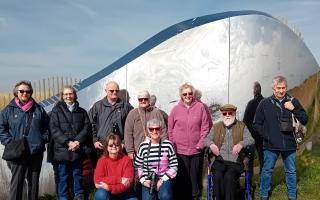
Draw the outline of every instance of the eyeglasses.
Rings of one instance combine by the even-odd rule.
[[[116,148],[121,146],[118,144],[110,144],[107,146],[112,148],[113,147]]]
[[[138,98],[139,103],[140,102],[147,101],[150,99],[148,98]]]
[[[190,93],[182,93],[183,96],[188,96],[186,95],[192,96],[193,94],[193,92],[188,92]]]
[[[109,90],[110,93],[114,93],[114,92],[118,93],[120,91],[118,90]]]
[[[150,132],[156,131],[160,131],[160,127],[155,127],[151,128],[148,128]]]
[[[32,92],[29,90],[19,90],[18,89],[19,93],[24,94],[22,93],[30,94]]]
[[[231,111],[228,112],[222,112],[223,117],[224,116],[228,116],[226,115],[231,116],[235,113]]]

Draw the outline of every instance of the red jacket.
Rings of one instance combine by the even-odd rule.
[[[193,155],[201,152],[204,145],[204,140],[210,130],[208,115],[204,104],[198,101],[194,101],[188,109],[181,100],[173,109],[169,115],[168,124],[168,129],[169,137],[170,141],[174,144],[175,149],[178,154],[187,155]]]
[[[124,192],[131,188],[133,182],[134,174],[134,169],[132,163],[132,161],[128,156],[124,155],[123,156],[117,159],[113,159],[109,157],[103,156],[100,157],[97,163],[97,164],[94,175],[94,182],[97,183],[103,182],[107,184],[109,188],[109,191],[113,194],[119,194]],[[122,177],[129,178],[130,183],[128,187],[126,187],[121,183],[121,179]]]

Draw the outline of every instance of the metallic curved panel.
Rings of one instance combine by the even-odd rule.
[[[319,70],[318,65],[313,56],[300,38],[286,26],[272,18],[264,16],[250,15],[230,18],[230,96],[230,102],[236,103],[239,108],[239,113],[241,116],[248,101],[253,97],[252,90],[253,82],[257,81],[261,82],[263,95],[267,96],[272,93],[271,82],[274,76],[279,74],[283,75],[287,78],[289,89],[299,85],[311,75]]]
[[[126,88],[132,97],[130,101],[133,105],[137,105],[136,95],[138,91],[147,89],[158,97],[157,105],[168,113],[178,99],[178,87],[185,82],[189,82],[202,91],[203,95],[202,99],[206,104],[231,102],[238,106],[238,116],[242,116],[247,101],[252,98],[252,85],[254,81],[260,81],[263,93],[266,97],[271,94],[271,80],[276,75],[281,74],[288,77],[289,89],[300,84],[311,75],[319,70],[318,64],[302,40],[286,26],[267,14],[254,11],[237,11],[205,16],[185,21],[168,28],[151,38],[123,57],[101,71],[90,77],[77,86],[80,104],[88,110],[94,102],[104,97],[104,89],[106,81],[113,80],[119,82],[121,88]],[[47,111],[53,106],[46,106]]]
[[[261,82],[263,94],[267,96],[271,94],[271,80],[276,75],[281,74],[288,77],[289,89],[300,84],[307,78],[318,71],[318,65],[310,52],[301,39],[288,28],[272,17],[265,15],[257,15],[234,16],[194,27],[175,35],[117,69],[98,81],[79,91],[80,103],[88,109],[99,99],[103,98],[105,83],[109,80],[115,80],[119,83],[121,88],[126,88],[132,97],[130,101],[135,107],[138,103],[136,97],[138,90],[148,90],[159,97],[156,105],[169,112],[178,97],[178,87],[185,82],[190,82],[204,94],[202,100],[207,104],[228,102],[236,104],[239,108],[238,113],[241,117],[248,100],[252,98],[252,85],[255,80]]]

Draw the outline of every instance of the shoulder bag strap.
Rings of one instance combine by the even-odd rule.
[[[142,125],[145,136],[145,138],[147,138],[146,127],[147,126],[143,124],[143,119],[142,121],[141,113],[139,108],[137,108],[138,110],[139,116],[141,121],[141,125]],[[146,119],[145,120],[146,122]]]
[[[147,165],[148,177],[149,175],[149,170],[148,166],[149,168],[148,159],[150,154],[151,144],[151,139],[149,142],[147,154]],[[159,158],[158,166],[157,170],[159,170],[160,166],[161,156],[161,148],[162,144],[160,139],[159,146],[158,154]],[[143,168],[144,166],[144,161],[143,163]]]
[[[30,129],[33,117],[33,112],[29,112],[27,118],[27,124],[24,134],[24,136],[28,136]]]

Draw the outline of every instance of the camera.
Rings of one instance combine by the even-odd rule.
[[[112,132],[115,134],[120,135],[120,131],[119,127],[117,123],[113,123]]]
[[[295,137],[298,144],[301,143],[304,137],[303,133],[299,131],[295,133],[295,136],[297,137]]]
[[[158,180],[158,178],[157,174],[153,172],[150,176],[150,178],[149,176],[151,182],[150,183],[150,189],[149,193],[152,194],[153,194],[156,189],[157,184]]]

